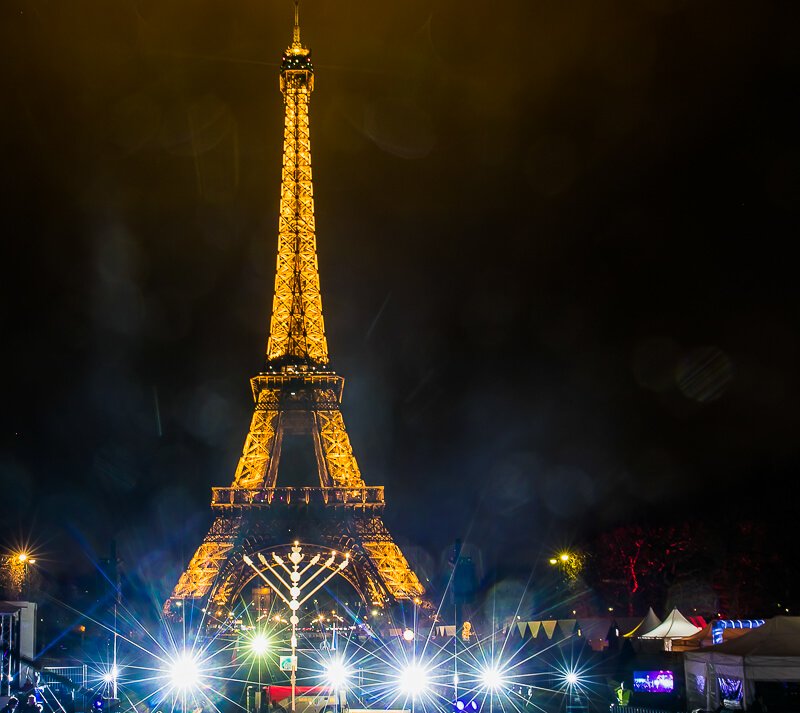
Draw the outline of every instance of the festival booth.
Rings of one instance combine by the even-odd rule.
[[[684,653],[684,664],[688,703],[690,708],[702,708],[715,711],[720,706],[731,709],[752,709],[756,696],[756,682],[775,682],[780,684],[780,690],[785,692],[787,683],[800,682],[800,617],[777,616],[733,640],[699,650]],[[780,709],[780,704],[767,699],[767,705],[774,710]]]
[[[666,618],[656,627],[635,637],[641,642],[640,650],[655,650],[672,651],[672,640],[694,635],[702,629],[692,623],[675,607]]]

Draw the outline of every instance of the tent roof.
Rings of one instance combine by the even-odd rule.
[[[636,627],[640,625],[642,621],[642,617],[625,616],[623,617],[614,617],[614,624],[619,631],[619,636],[623,636],[632,631]]]
[[[706,647],[703,651],[714,652],[744,656],[749,655],[778,656],[800,656],[800,617],[784,616],[777,616],[768,620],[761,626],[751,630],[741,636],[714,646]]]
[[[625,638],[630,637],[639,636],[643,632],[647,632],[657,627],[662,622],[656,615],[651,606],[644,618],[631,630],[624,634]]]
[[[651,639],[669,639],[689,636],[701,631],[701,627],[697,627],[689,621],[675,607],[660,625],[642,634],[638,638]]]
[[[712,631],[713,621],[708,623],[693,634],[683,637],[682,638],[687,642],[698,642],[706,639],[710,639],[712,635]]]
[[[697,643],[701,643],[707,640],[710,641],[712,638],[714,624],[722,620],[716,619],[712,619],[696,633],[685,637],[680,637],[682,641],[688,644]],[[747,634],[757,627],[749,628],[735,628],[727,627],[722,630],[723,641],[727,641]],[[705,644],[707,646],[712,644]]]

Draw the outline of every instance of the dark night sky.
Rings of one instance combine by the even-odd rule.
[[[791,511],[797,470],[798,310],[795,266],[788,253],[800,224],[800,114],[797,109],[800,7],[794,3],[673,1],[503,2],[310,0],[301,7],[302,35],[317,69],[311,121],[319,261],[332,366],[347,379],[342,411],[366,482],[387,487],[386,523],[416,561],[436,560],[456,536],[476,540],[489,563],[532,562],[575,537],[640,516],[709,517],[721,501],[729,514]],[[109,539],[166,594],[210,523],[210,486],[229,486],[253,410],[247,379],[261,368],[272,301],[282,140],[278,61],[292,34],[289,0],[71,0],[6,0],[0,8],[3,293],[0,305],[4,350],[0,471],[5,509],[3,544],[30,539],[50,564],[85,561],[80,549],[106,556]]]

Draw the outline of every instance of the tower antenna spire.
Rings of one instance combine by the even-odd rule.
[[[293,36],[292,49],[301,49],[302,45],[300,39],[299,14],[299,0],[294,0],[294,19]]]

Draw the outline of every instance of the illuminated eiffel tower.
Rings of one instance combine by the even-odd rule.
[[[424,589],[383,523],[384,495],[382,486],[367,487],[354,457],[340,408],[344,379],[330,369],[323,319],[316,250],[308,108],[314,80],[310,51],[301,44],[296,0],[293,42],[283,55],[280,73],[280,88],[284,98],[285,114],[277,264],[274,300],[264,371],[250,379],[256,407],[231,487],[212,489],[213,524],[163,607],[167,615],[175,616],[181,607],[191,602],[205,607],[211,616],[230,612],[255,575],[242,557],[288,551],[294,541],[302,542],[304,550],[349,552],[350,565],[341,572],[368,605],[382,607],[400,600],[424,601]],[[286,437],[303,436],[314,455],[320,487],[278,487],[279,464]]]

